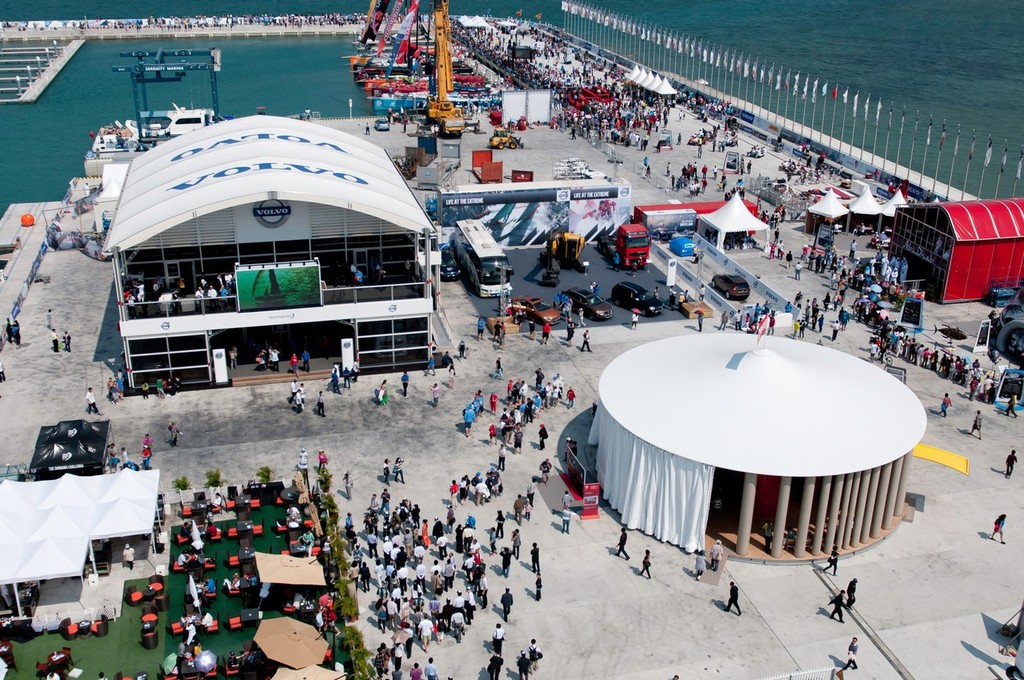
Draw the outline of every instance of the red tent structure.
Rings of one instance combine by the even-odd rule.
[[[919,287],[929,291],[927,299],[943,303],[979,300],[987,297],[992,289],[1019,287],[1024,279],[1024,198],[1014,198],[942,203],[921,203],[899,208],[895,213],[890,254],[908,259],[907,279],[924,281]]]

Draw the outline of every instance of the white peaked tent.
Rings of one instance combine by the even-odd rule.
[[[86,559],[91,559],[91,540],[152,533],[159,488],[160,471],[139,471],[123,470],[115,474],[90,476],[65,475],[56,480],[28,482],[0,481],[0,549],[4,557],[0,561],[0,584],[14,584],[25,581],[81,576]]]
[[[640,67],[635,64],[633,68],[625,77],[625,79],[630,82],[636,82],[639,77],[641,73]]]
[[[655,76],[650,72],[645,70],[640,78],[637,82],[637,84],[646,89],[650,89],[654,82]]]
[[[909,205],[902,192],[903,191],[898,189],[886,203],[882,205],[882,214],[888,217],[894,216],[897,208]]]
[[[842,205],[834,192],[828,190],[820,200],[808,208],[809,213],[830,219],[834,219],[845,215],[850,211],[846,207]]]
[[[875,216],[882,213],[882,207],[875,199],[870,191],[865,191],[851,202],[848,207],[849,212],[854,214]]]
[[[752,215],[740,195],[736,193],[724,206],[709,214],[700,216],[698,233],[717,247],[720,251],[723,247],[725,234],[730,233],[758,231],[767,230],[768,225]]]
[[[656,92],[661,95],[673,95],[677,94],[677,90],[669,83],[667,79],[662,79],[661,83],[657,86]]]

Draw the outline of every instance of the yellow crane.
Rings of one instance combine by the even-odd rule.
[[[434,66],[434,90],[428,98],[426,116],[429,123],[437,125],[441,136],[458,137],[462,135],[465,125],[462,109],[454,105],[448,98],[448,94],[453,88],[451,44],[451,28],[448,10],[448,0],[435,0],[434,9],[435,43]]]

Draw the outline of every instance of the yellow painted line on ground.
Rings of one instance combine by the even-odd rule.
[[[948,467],[965,475],[969,475],[970,465],[969,459],[963,456],[948,451],[924,444],[919,444],[915,446],[913,453],[914,457],[933,462]]]

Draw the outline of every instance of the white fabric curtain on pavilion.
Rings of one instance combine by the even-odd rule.
[[[629,529],[636,529],[691,552],[703,547],[712,489],[714,466],[699,463],[671,453],[644,441],[622,426],[600,406],[590,436],[590,444],[598,444],[597,460],[598,476],[604,498],[622,515],[622,521]]]

